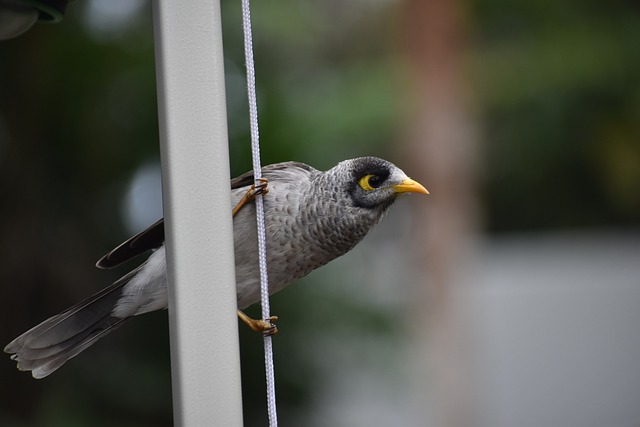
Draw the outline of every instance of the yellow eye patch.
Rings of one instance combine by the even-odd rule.
[[[379,187],[383,180],[379,176],[371,174],[367,174],[359,180],[359,186],[366,191],[370,191],[375,189]]]

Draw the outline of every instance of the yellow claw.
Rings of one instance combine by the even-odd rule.
[[[274,322],[278,320],[278,316],[272,316],[267,320],[253,319],[248,316],[242,311],[238,309],[237,314],[240,319],[253,330],[262,334],[270,336],[274,335],[278,333],[278,329]]]

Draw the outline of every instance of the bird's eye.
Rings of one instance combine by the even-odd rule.
[[[362,177],[359,181],[359,185],[366,191],[370,191],[375,189],[379,187],[383,183],[383,179],[377,175],[369,174]]]

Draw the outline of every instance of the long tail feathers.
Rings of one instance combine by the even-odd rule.
[[[72,358],[90,346],[102,337],[122,325],[130,317],[120,318],[112,316],[112,311],[122,293],[122,288],[134,275],[130,273],[98,293],[63,312],[48,319],[16,338],[4,348],[4,352],[12,354],[11,359],[17,361],[17,369],[25,371],[31,371],[34,378],[44,378],[59,368],[68,360]]]

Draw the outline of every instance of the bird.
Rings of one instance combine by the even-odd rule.
[[[256,330],[271,333],[275,330],[269,319],[254,321],[240,311],[260,300],[260,283],[254,197],[259,193],[263,194],[269,293],[273,294],[352,249],[384,216],[399,197],[409,193],[429,194],[425,187],[410,178],[399,168],[390,162],[376,157],[360,157],[341,162],[324,172],[300,162],[284,162],[262,167],[262,181],[256,181],[252,170],[231,180],[231,200],[234,207],[233,226],[238,316]],[[145,230],[132,237],[102,257],[95,265],[99,268],[113,268],[141,254],[152,252],[144,262],[103,290],[39,324],[11,341],[4,349],[17,364],[19,371],[30,371],[35,379],[44,378],[106,335],[140,314],[167,308],[167,281],[163,218]]]

